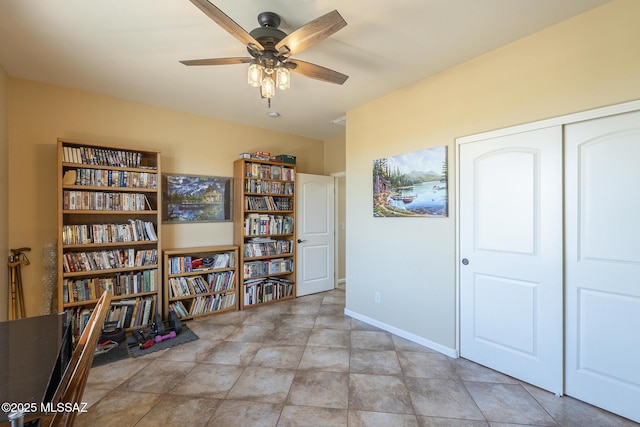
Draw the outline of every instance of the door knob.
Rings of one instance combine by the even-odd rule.
[[[469,264],[469,260],[467,258],[463,258],[462,260],[462,264],[464,265],[468,265]]]
[[[297,242],[299,243],[303,243],[308,241],[306,240],[298,239]]]

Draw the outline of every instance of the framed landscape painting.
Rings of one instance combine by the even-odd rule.
[[[162,174],[162,223],[183,223],[231,221],[232,178],[194,175]]]
[[[448,202],[447,145],[415,152],[379,159],[373,161],[373,217],[448,217]]]

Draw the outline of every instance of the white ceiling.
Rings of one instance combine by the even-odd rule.
[[[248,31],[258,26],[257,14],[264,11],[277,12],[283,20],[280,29],[288,33],[335,8],[349,24],[334,35],[294,57],[332,69],[351,76],[342,87],[292,74],[292,88],[277,93],[270,108],[282,114],[278,119],[269,118],[266,100],[260,98],[258,90],[246,84],[246,64],[188,68],[177,61],[187,59],[248,56],[245,47],[187,0],[0,0],[0,64],[9,76],[73,88],[263,128],[319,139],[326,139],[342,134],[345,128],[330,122],[353,108],[489,51],[605,3],[609,0],[310,0],[211,0],[215,5]]]

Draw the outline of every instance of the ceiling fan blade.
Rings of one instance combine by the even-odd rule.
[[[347,25],[346,21],[342,17],[336,9],[308,23],[294,31],[281,40],[275,47],[281,54],[288,55],[294,55],[314,45],[330,36]]]
[[[217,7],[207,0],[190,0],[191,2],[221,27],[241,42],[247,46],[252,45],[256,46],[260,50],[264,50],[264,48],[260,43],[238,24],[229,17]]]
[[[253,58],[247,57],[232,57],[228,58],[222,58],[202,59],[188,60],[184,60],[178,61],[181,63],[188,66],[209,65],[226,65],[233,64],[250,63]]]
[[[289,59],[286,64],[295,64],[295,67],[290,68],[290,71],[304,76],[326,82],[342,85],[349,77],[348,76],[338,72],[318,65],[299,60]]]

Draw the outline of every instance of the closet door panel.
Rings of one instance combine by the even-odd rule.
[[[565,131],[566,283],[566,393],[570,395],[640,422],[640,370],[638,364],[640,355],[640,246],[640,111],[567,125]]]
[[[562,393],[562,302],[562,128],[555,126],[460,145],[460,286],[461,356],[558,394]]]

